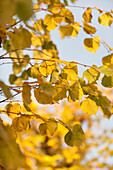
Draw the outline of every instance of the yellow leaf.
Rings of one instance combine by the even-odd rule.
[[[78,77],[78,75],[77,64],[73,62],[71,62],[65,66],[62,70],[61,72],[61,76],[62,78],[67,80],[70,81],[74,81],[75,80],[76,81]]]
[[[67,23],[74,23],[74,17],[72,13],[69,9],[63,8],[62,8],[60,12],[60,16],[61,16],[63,21]]]
[[[60,26],[59,29],[60,34],[61,38],[64,38],[66,36],[71,36],[72,32],[73,32],[73,28],[72,25],[67,25],[63,26]]]
[[[96,30],[95,27],[94,27],[90,25],[84,21],[83,22],[84,25],[83,30],[88,34],[95,34]]]
[[[39,126],[39,131],[41,135],[45,135],[46,133],[47,128],[46,123],[41,123]]]
[[[34,25],[33,23],[34,28],[35,28],[39,31],[43,31],[42,24],[43,20],[41,19],[37,20],[37,21]]]
[[[49,118],[47,122],[47,129],[50,135],[54,135],[55,132],[58,126],[58,125],[57,121],[53,118]]]
[[[45,61],[40,65],[39,69],[40,73],[44,76],[49,76],[55,68],[56,67],[56,63],[51,61]]]
[[[28,114],[27,116],[23,115],[24,116],[17,117],[13,119],[12,124],[12,129],[13,131],[19,133],[17,132],[21,132],[25,130],[29,129],[30,125],[29,123],[30,119],[30,117]]]
[[[106,26],[111,26],[111,25],[113,21],[113,16],[109,13],[111,12],[107,12],[103,14],[98,17],[98,21],[101,25]]]
[[[40,74],[39,70],[39,66],[37,62],[36,64],[35,64],[27,70],[27,72],[29,76],[30,77],[37,78],[37,75]]]
[[[21,107],[19,103],[13,103],[15,104],[10,103],[5,106],[5,110],[7,111],[7,115],[13,119],[13,118],[17,117],[18,113],[19,115],[21,111]]]
[[[91,23],[92,16],[91,11],[92,13],[92,9],[88,7],[86,11],[84,12],[82,16],[85,21]]]
[[[105,65],[109,67],[107,68],[113,69],[113,53],[110,55],[108,55],[102,58],[102,62],[104,66]]]
[[[82,101],[81,106],[80,106],[82,111],[85,113],[92,114],[96,115],[96,113],[98,109],[98,107],[94,101],[89,98],[86,98],[86,100]]]
[[[90,38],[88,38],[84,39],[84,45],[87,50],[94,53],[97,51],[100,46],[100,37],[94,36],[96,37]]]
[[[3,83],[5,82],[0,81],[0,87],[2,88],[3,92],[7,98],[8,99],[12,97],[12,95],[9,88],[6,84]]]
[[[49,14],[48,14],[45,16],[44,23],[47,27],[47,30],[50,31],[54,30],[57,26],[57,23],[54,18],[53,15]]]
[[[72,24],[73,30],[71,36],[72,37],[76,37],[77,36],[81,26],[80,25],[78,22],[74,22],[73,26]]]
[[[60,84],[55,84],[54,89],[55,87],[56,93],[53,97],[54,100],[56,101],[63,100],[61,99],[66,98],[67,88],[64,86]]]

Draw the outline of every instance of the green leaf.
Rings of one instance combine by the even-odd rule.
[[[80,86],[78,81],[75,82],[75,83],[71,85],[69,90],[69,94],[71,98],[71,100],[75,101],[79,99],[79,87],[80,89],[79,85]]]
[[[107,12],[103,14],[98,17],[98,21],[101,25],[106,26],[111,26],[111,25],[113,21],[113,16],[109,13],[111,12]]]
[[[108,87],[109,88],[113,87],[113,76],[107,76],[105,75],[102,79],[102,83],[101,83],[104,87]]]
[[[20,63],[22,67],[26,67],[28,64],[30,60],[30,59],[29,55],[24,55],[23,58],[24,58],[22,62],[20,62]]]
[[[21,27],[18,29],[15,28],[15,32],[14,33],[12,37],[11,35],[11,43],[13,47],[14,48],[18,49],[29,48],[31,45],[31,33],[27,30],[24,28]]]
[[[80,106],[82,111],[85,113],[92,114],[96,115],[96,113],[98,109],[98,107],[94,101],[89,98],[85,98],[87,99],[81,102],[81,106]]]
[[[83,29],[87,34],[95,34],[96,30],[96,28],[83,21],[84,26]]]
[[[14,16],[15,8],[15,3],[11,0],[7,0],[3,1],[5,0],[0,0],[0,25],[10,24],[13,14]]]
[[[47,122],[47,129],[50,135],[54,135],[55,132],[58,126],[58,125],[57,121],[53,118],[49,118]]]
[[[31,86],[26,83],[23,83],[22,95],[23,101],[26,105],[31,103]]]
[[[44,93],[48,95],[48,96],[52,96],[55,95],[56,91],[54,87],[55,86],[53,86],[50,84],[42,84],[40,87]]]
[[[92,38],[88,38],[84,39],[84,47],[89,51],[95,53],[98,49],[100,46],[100,38],[97,36],[96,36]]]
[[[82,16],[85,21],[91,23],[92,16],[91,12],[92,14],[92,9],[88,7],[86,11],[84,12]]]
[[[38,103],[43,104],[53,104],[53,101],[52,96],[48,95],[42,91],[43,90],[39,87],[40,88],[34,88],[34,95]]]
[[[41,123],[39,126],[39,132],[41,135],[45,135],[46,133],[47,127],[46,123]]]
[[[25,21],[29,20],[33,13],[32,0],[16,0],[16,13],[21,20]]]
[[[68,132],[65,136],[64,138],[67,145],[72,146],[77,146],[82,144],[84,137],[84,133],[80,125],[79,124],[75,124],[73,127],[73,130]]]
[[[15,82],[17,78],[16,75],[12,74],[9,75],[9,80],[10,84],[14,84],[14,82]]]
[[[7,99],[9,99],[13,97],[11,93],[9,88],[4,82],[0,81],[0,87],[2,88],[3,92],[5,95]]]

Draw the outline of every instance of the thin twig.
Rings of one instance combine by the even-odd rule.
[[[0,101],[0,103],[6,102],[6,101],[10,99],[7,98],[5,99]],[[15,94],[11,97],[12,98],[19,94],[19,92]]]

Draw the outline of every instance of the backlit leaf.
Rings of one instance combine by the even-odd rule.
[[[113,53],[110,55],[108,55],[102,58],[102,61],[103,65],[107,65],[109,67],[107,68],[113,69]]]
[[[91,23],[92,16],[91,12],[92,14],[92,9],[88,7],[86,11],[84,12],[82,16],[85,21]]]
[[[53,118],[49,118],[47,122],[47,129],[50,135],[54,135],[55,132],[58,126],[58,125],[57,121]]]
[[[69,94],[71,98],[71,100],[75,101],[79,99],[79,82],[77,80],[75,83],[71,85],[69,90]]]
[[[95,83],[96,81],[97,80],[98,80],[100,74],[98,70],[97,66],[93,65],[90,69],[87,69],[87,70],[83,72],[83,77],[87,78],[88,82],[91,83]]]
[[[84,137],[84,133],[80,125],[79,124],[75,124],[73,127],[73,130],[68,132],[65,136],[64,138],[67,145],[72,146],[77,146],[82,144]]]
[[[63,21],[67,23],[74,23],[74,17],[72,13],[69,9],[63,8],[62,8],[60,12],[60,16],[61,16]]]
[[[72,25],[67,25],[63,26],[60,26],[59,29],[60,34],[61,38],[64,38],[66,36],[71,36],[72,32],[73,32],[73,28]]]
[[[95,34],[96,30],[96,28],[83,21],[84,26],[83,29],[87,34]]]
[[[100,38],[96,36],[92,38],[88,38],[84,39],[84,45],[87,50],[94,53],[97,51],[100,46]]]
[[[44,61],[40,66],[39,69],[40,73],[44,76],[49,76],[55,68],[56,66],[55,62],[48,61]]]
[[[21,112],[21,107],[19,103],[8,103],[5,107],[5,109],[7,113],[8,116],[12,118],[18,117],[16,116],[19,115]]]
[[[98,109],[98,107],[94,101],[89,98],[85,98],[87,99],[81,102],[81,110],[85,113],[92,114],[96,115],[96,113]]]
[[[101,25],[106,26],[111,26],[111,25],[113,21],[113,16],[109,13],[111,12],[107,12],[103,14],[98,17],[98,21]]]
[[[54,86],[53,86],[50,84],[42,84],[40,87],[44,93],[48,95],[48,96],[52,96],[55,95],[56,92]]]
[[[55,84],[54,89],[55,87],[56,93],[53,97],[54,100],[56,101],[63,100],[61,99],[66,98],[67,94],[66,96],[67,92],[67,88],[64,86],[60,84]]]
[[[78,75],[77,64],[73,62],[71,64],[71,62],[68,64],[62,69],[61,73],[61,77],[64,79],[68,80],[69,81],[73,81],[77,80]]]
[[[50,31],[54,30],[57,26],[57,23],[54,18],[53,15],[49,14],[48,14],[45,16],[44,23],[47,27],[47,30]]]

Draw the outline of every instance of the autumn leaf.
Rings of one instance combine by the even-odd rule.
[[[91,23],[92,16],[91,12],[92,14],[92,9],[88,7],[85,12],[84,12],[82,16],[85,21],[89,23]]]
[[[64,138],[67,145],[72,146],[77,146],[82,144],[84,136],[84,133],[80,125],[79,124],[75,124],[73,127],[73,130],[68,132],[65,136]]]
[[[49,118],[47,122],[47,128],[48,132],[50,135],[54,135],[55,132],[58,126],[57,121],[53,118]]]
[[[94,101],[88,98],[85,99],[87,100],[82,101],[81,104],[81,109],[84,113],[93,114],[95,115],[98,109],[98,107]]]
[[[97,51],[100,46],[100,38],[96,36],[92,38],[88,38],[84,39],[84,45],[87,50],[94,53]]]
[[[31,103],[31,86],[26,83],[23,83],[22,95],[23,101],[26,105]]]
[[[9,99],[13,97],[11,93],[9,88],[4,82],[0,81],[0,86],[3,91],[3,92],[5,95],[7,99]]]
[[[98,21],[101,25],[106,26],[111,26],[111,25],[113,21],[113,16],[109,13],[111,12],[107,12],[103,14],[98,17]]]

